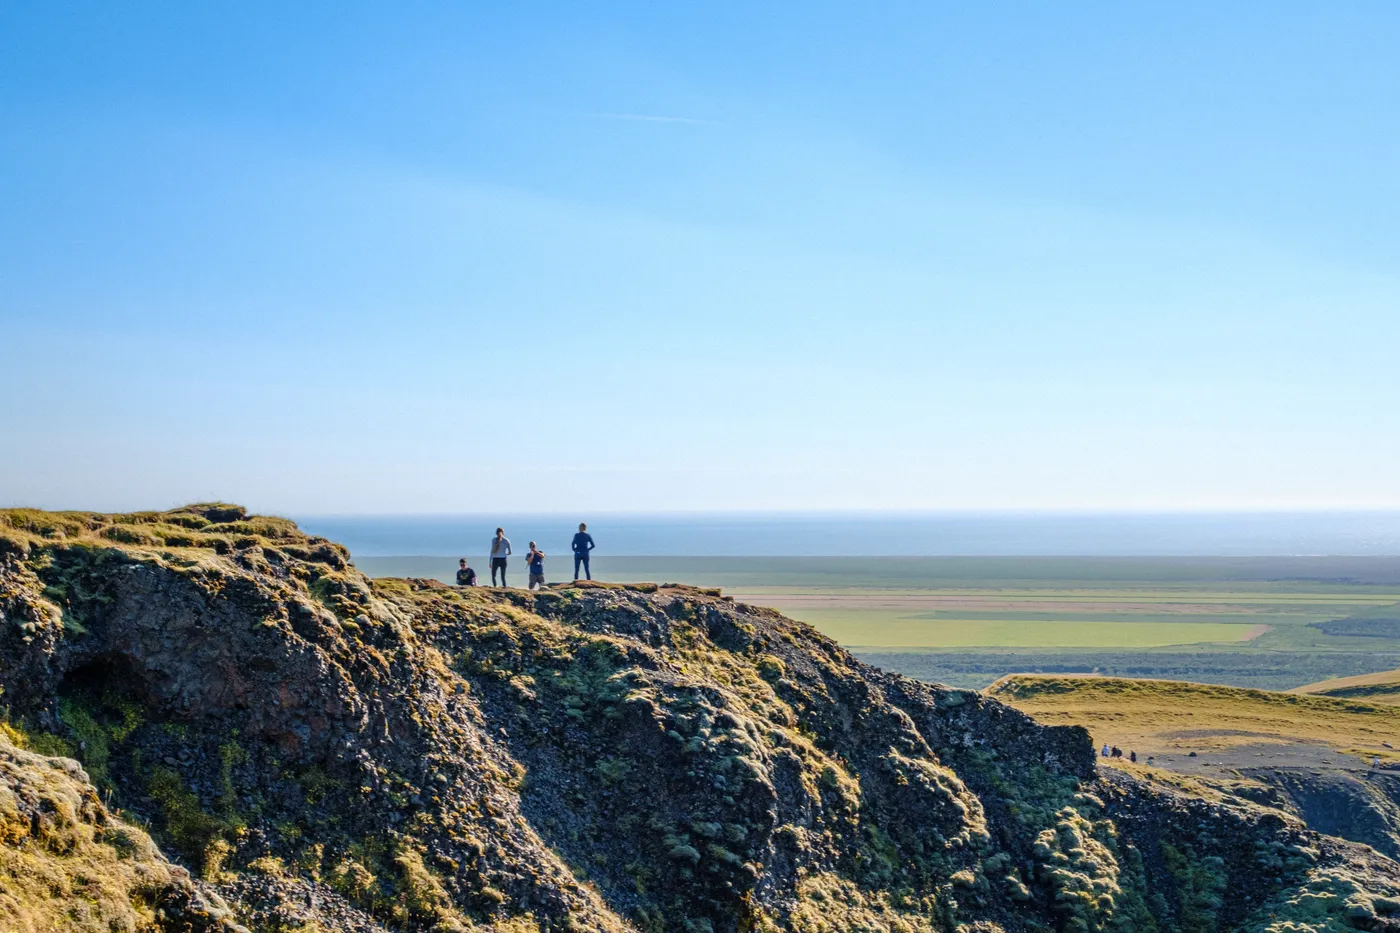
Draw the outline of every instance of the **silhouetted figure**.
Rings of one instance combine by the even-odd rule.
[[[497,570],[500,574],[500,586],[507,586],[506,579],[507,559],[511,552],[511,544],[504,534],[504,529],[498,527],[490,547],[490,564],[492,580],[492,586],[496,585]]]
[[[476,571],[468,566],[465,557],[459,560],[459,568],[456,573],[456,582],[458,586],[477,586],[477,575]]]
[[[572,549],[574,553],[574,580],[580,579],[579,571],[581,566],[590,581],[591,580],[590,557],[590,552],[595,546],[593,539],[587,532],[585,523],[580,523],[578,532],[572,539]]]
[[[1114,758],[1122,758],[1123,754],[1120,748],[1114,745],[1111,749],[1111,756]]]
[[[1135,763],[1137,762],[1137,757],[1135,751],[1130,751],[1129,758],[1130,762]]]
[[[527,565],[529,569],[528,588],[532,590],[543,587],[545,581],[544,576],[544,565],[545,553],[538,549],[535,542],[531,541],[529,545],[529,551],[527,555]]]

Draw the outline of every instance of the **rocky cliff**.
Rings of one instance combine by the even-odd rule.
[[[0,676],[8,737],[0,743],[0,921],[18,929],[347,931],[799,931],[1400,930],[1400,866],[1370,849],[1313,833],[1285,812],[1239,800],[1209,799],[1098,772],[1083,730],[1041,727],[1019,712],[977,694],[919,683],[864,666],[804,624],[681,586],[571,586],[538,593],[450,588],[428,580],[367,580],[339,546],[227,505],[128,515],[0,511]]]

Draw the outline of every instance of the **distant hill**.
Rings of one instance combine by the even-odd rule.
[[[1304,695],[1326,692],[1307,687],[1288,693],[1185,682],[1085,676],[1012,675],[996,681],[983,692],[1049,723],[1083,725],[1097,742],[1135,749],[1141,754],[1186,754],[1265,742],[1318,745],[1363,758],[1375,756],[1400,762],[1400,754],[1390,745],[1400,745],[1400,708],[1338,697],[1334,694],[1319,696]],[[1350,678],[1331,682],[1339,685],[1370,678]],[[1400,677],[1400,672],[1369,677]]]
[[[1291,693],[1318,695],[1392,706],[1400,706],[1400,670],[1391,670],[1372,674],[1326,680],[1296,688]]]
[[[1368,844],[1396,859],[1400,854],[1400,671],[1327,682],[1285,693],[1182,682],[1114,678],[1019,675],[1005,677],[983,691],[1049,724],[1085,726],[1098,746],[1105,744],[1138,753],[1138,764],[1116,759],[1112,764],[1149,779],[1179,783],[1272,806],[1293,813],[1318,830]],[[1377,691],[1348,700],[1326,688],[1331,684],[1341,691]]]

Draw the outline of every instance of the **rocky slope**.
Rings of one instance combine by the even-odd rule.
[[[58,918],[81,900],[73,885],[98,873],[117,929],[219,929],[225,902],[246,929],[273,931],[739,931],[1400,930],[1400,866],[1369,849],[1315,834],[1285,812],[1099,773],[1084,731],[1045,727],[991,699],[869,669],[805,625],[689,587],[575,585],[536,594],[364,578],[339,546],[225,505],[134,515],[0,511],[0,675],[9,733],[30,751],[0,747],[0,899],[17,929],[80,929]],[[63,808],[66,838],[43,830],[45,816]],[[48,892],[14,886],[33,872],[49,873]]]
[[[1155,767],[1135,766],[1121,759],[1110,764],[1145,777],[1162,770],[1184,775],[1219,792],[1289,812],[1317,831],[1369,845],[1394,860],[1400,857],[1400,707],[1366,698],[1340,698],[1312,688],[1280,692],[1176,681],[1123,679],[1110,677],[1019,674],[1006,676],[982,691],[987,696],[1013,706],[1045,723],[1084,726],[1096,743],[1136,751],[1139,763],[1152,759]],[[1367,690],[1386,678],[1368,674]],[[1359,678],[1341,682],[1344,690],[1354,689]]]
[[[1357,772],[1335,770],[1288,770],[1240,769],[1240,776],[1266,789],[1268,793],[1254,797],[1275,807],[1296,813],[1310,828],[1339,837],[1365,843],[1392,859],[1400,858],[1400,770]],[[1241,790],[1247,793],[1252,789],[1246,783]]]
[[[42,757],[15,747],[10,729],[0,729],[0,928],[9,931],[73,930],[108,931],[151,929],[232,933],[238,929],[225,903],[196,888],[186,871],[166,861],[144,831],[115,818],[101,803],[85,772],[71,759]]]

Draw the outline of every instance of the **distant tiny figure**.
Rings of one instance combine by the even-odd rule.
[[[492,580],[492,586],[496,585],[497,570],[500,574],[500,586],[507,586],[506,580],[507,558],[512,553],[510,541],[505,537],[503,528],[498,527],[490,547],[490,564]]]
[[[1111,749],[1111,757],[1116,758],[1120,758],[1124,756],[1120,748],[1114,745]]]
[[[1101,749],[1101,756],[1106,758],[1110,756],[1110,747],[1106,742]]]
[[[1380,765],[1380,760],[1378,756],[1373,756],[1372,760],[1371,765],[1373,769],[1379,769]]]
[[[1129,751],[1129,758],[1130,762],[1135,763],[1137,762],[1137,757],[1135,751]]]
[[[581,566],[590,581],[591,580],[590,557],[590,552],[595,546],[593,539],[587,532],[587,527],[585,523],[580,523],[578,532],[572,539],[572,549],[574,553],[574,580],[580,579],[579,571]]]
[[[458,586],[477,586],[477,574],[475,570],[468,566],[465,557],[459,560],[459,568],[456,573],[456,582]]]
[[[1146,763],[1150,766],[1154,764],[1154,758],[1153,756],[1149,756]]]
[[[532,590],[543,587],[545,581],[544,576],[544,565],[545,553],[538,549],[535,542],[531,541],[529,545],[529,551],[527,555],[527,565],[529,569],[528,588]]]

